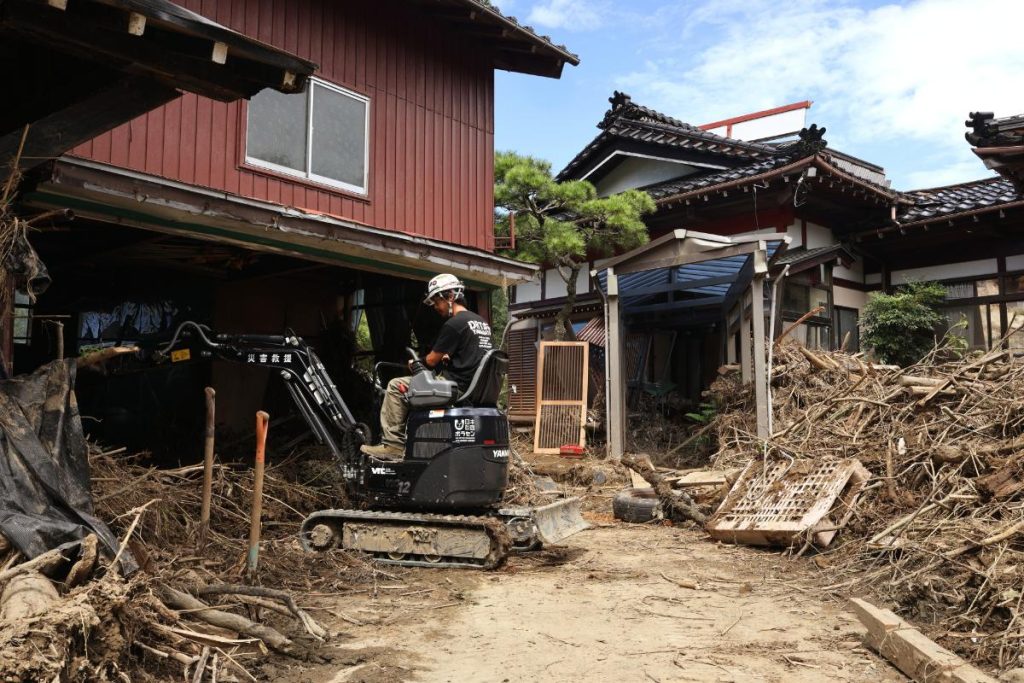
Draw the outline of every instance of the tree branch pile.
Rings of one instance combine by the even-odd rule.
[[[144,467],[116,452],[90,452],[95,510],[123,540],[121,552],[132,552],[143,569],[126,578],[121,575],[116,558],[98,555],[94,536],[77,548],[56,549],[27,562],[14,549],[0,542],[0,661],[5,661],[0,681],[99,681],[184,679],[188,681],[256,680],[271,654],[308,659],[321,657],[316,646],[331,635],[308,612],[313,592],[339,592],[372,582],[381,571],[357,556],[339,550],[313,554],[300,549],[297,532],[301,520],[312,511],[344,504],[323,480],[334,468],[328,463],[287,461],[266,469],[263,514],[264,537],[257,586],[244,583],[252,470],[216,465],[207,546],[197,549],[202,489],[202,465],[166,470]]]
[[[768,449],[802,461],[857,457],[874,475],[854,517],[830,549],[813,560],[835,579],[830,589],[848,595],[876,594],[946,647],[976,663],[1005,669],[1024,666],[1024,360],[1002,349],[953,360],[940,348],[911,368],[871,364],[858,355],[812,351],[788,343],[776,348],[772,379],[774,426]],[[720,409],[714,423],[720,448],[713,459],[718,468],[742,465],[762,451],[756,439],[752,387],[742,387],[734,374],[716,380],[711,392]]]

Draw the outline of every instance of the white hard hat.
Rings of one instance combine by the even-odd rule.
[[[443,292],[455,290],[457,296],[463,293],[464,285],[456,276],[448,273],[443,273],[436,276],[430,280],[427,287],[427,291],[424,303],[429,305],[434,297]]]

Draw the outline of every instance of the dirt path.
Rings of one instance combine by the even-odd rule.
[[[604,524],[573,537],[564,547],[514,558],[499,572],[408,570],[364,593],[327,602],[321,616],[344,614],[330,665],[274,677],[279,680],[382,683],[396,681],[439,682],[581,680],[588,681],[904,681],[902,676],[859,644],[862,627],[837,604],[817,596],[804,572],[771,552],[711,543],[699,532],[674,528],[614,524]],[[673,580],[698,581],[698,590],[679,587]]]

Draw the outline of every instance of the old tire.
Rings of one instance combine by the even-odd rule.
[[[655,519],[660,502],[653,488],[627,488],[615,495],[612,502],[613,516],[619,520],[632,523],[645,523]]]

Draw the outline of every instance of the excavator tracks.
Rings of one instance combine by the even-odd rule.
[[[323,510],[312,514],[304,520],[300,530],[300,541],[306,550],[321,551],[337,548],[360,550],[369,554],[382,563],[409,566],[491,569],[501,566],[507,558],[512,543],[505,525],[500,519],[490,517],[356,510]]]

